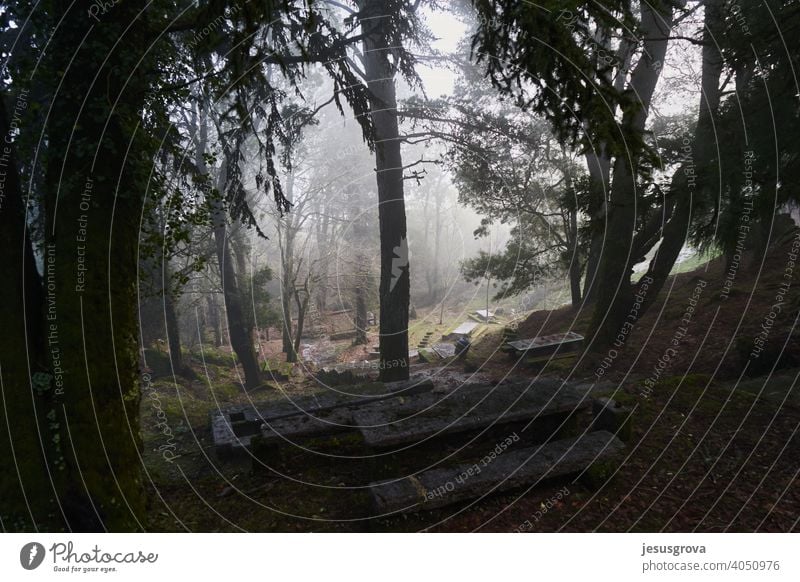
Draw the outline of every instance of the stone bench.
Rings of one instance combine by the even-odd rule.
[[[378,382],[342,387],[338,390],[327,390],[321,394],[257,405],[244,405],[215,410],[210,413],[211,430],[216,452],[223,457],[249,448],[253,437],[257,435],[268,442],[278,442],[283,440],[328,433],[333,434],[341,430],[336,425],[353,425],[352,412],[356,407],[397,397],[428,392],[434,388],[430,379],[405,382],[383,383]]]
[[[567,332],[540,336],[530,339],[525,339],[507,342],[501,349],[513,357],[539,358],[554,355],[571,355],[577,352],[582,348],[584,337],[574,332]]]
[[[536,447],[508,448],[485,463],[486,457],[478,462],[428,470],[414,476],[372,483],[369,488],[375,510],[381,515],[389,513],[407,513],[437,508],[451,504],[526,486],[534,486],[546,480],[578,474],[595,464],[604,465],[614,462],[622,456],[626,445],[609,432],[598,431],[567,439],[555,441]]]
[[[361,433],[367,446],[376,449],[421,442],[456,433],[474,431],[514,423],[526,423],[538,420],[552,419],[548,430],[555,430],[562,421],[572,415],[591,408],[592,400],[585,388],[564,385],[557,380],[542,380],[529,386],[527,382],[503,384],[492,386],[479,385],[462,387],[449,394],[423,394],[399,403],[395,400],[392,406],[367,406],[356,409],[353,414],[353,418]]]
[[[442,340],[447,341],[452,341],[457,340],[463,337],[471,337],[480,324],[479,323],[472,321],[461,323],[457,328],[442,336]]]

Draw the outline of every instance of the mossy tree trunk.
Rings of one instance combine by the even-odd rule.
[[[5,531],[33,531],[39,529],[57,529],[62,522],[56,504],[52,502],[56,495],[48,471],[47,452],[53,450],[41,441],[47,434],[43,411],[49,408],[53,387],[44,357],[46,341],[42,325],[43,305],[42,282],[36,269],[30,237],[27,229],[20,181],[13,147],[4,140],[10,134],[4,94],[0,93],[0,170],[4,178],[3,198],[0,207],[0,266],[9,277],[0,288],[0,327],[3,331],[0,340],[0,445],[0,524]]]
[[[131,531],[144,529],[145,496],[141,475],[140,395],[138,379],[137,268],[138,217],[142,210],[148,167],[143,134],[135,132],[153,64],[140,51],[151,45],[144,17],[133,3],[118,4],[104,16],[101,26],[87,16],[92,2],[85,0],[63,5],[63,19],[48,48],[49,66],[54,73],[54,95],[47,127],[49,155],[46,171],[46,243],[48,266],[52,257],[52,288],[49,271],[47,282],[48,299],[48,344],[52,374],[57,378],[56,366],[63,368],[63,390],[58,392],[51,411],[51,440],[58,456],[51,467],[67,528],[78,531]]]

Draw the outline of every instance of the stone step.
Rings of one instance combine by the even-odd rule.
[[[488,455],[476,463],[429,470],[413,476],[369,484],[374,507],[379,514],[394,513],[407,513],[437,508],[458,502],[526,486],[536,485],[545,480],[577,474],[594,464],[607,464],[620,458],[626,446],[610,432],[598,431],[572,438],[555,441],[536,447],[502,449],[494,456]]]
[[[483,429],[504,424],[544,420],[551,416],[562,419],[591,408],[592,400],[585,388],[565,385],[557,380],[541,380],[529,386],[528,382],[513,383],[494,386],[479,385],[463,387],[447,394],[428,393],[419,395],[401,402],[394,401],[392,406],[365,406],[354,411],[353,418],[361,433],[367,446],[378,449],[411,443],[419,444],[430,439],[458,433]]]

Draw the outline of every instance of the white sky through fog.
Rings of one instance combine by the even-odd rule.
[[[669,44],[663,72],[653,100],[649,125],[660,115],[692,114],[696,112],[699,102],[700,51],[697,47],[681,39],[674,39]],[[433,41],[433,49],[442,53],[456,55],[462,58],[469,57],[458,52],[458,43],[467,34],[469,26],[448,11],[433,10],[426,8],[422,12],[425,23],[437,40]],[[424,60],[427,55],[421,53],[416,71],[422,80],[427,97],[434,98],[452,94],[457,73],[443,66],[436,60]],[[676,30],[678,36],[693,36],[702,22],[702,8],[698,13],[682,22]],[[401,82],[398,87],[401,98],[416,93]],[[501,236],[500,241],[487,241],[490,253],[499,249],[495,248],[497,242],[504,244],[505,237]],[[656,141],[661,136],[655,135]]]
[[[438,39],[433,44],[433,49],[445,53],[455,53],[457,49],[457,44],[467,32],[467,26],[451,14],[447,12],[423,9],[424,22]],[[437,65],[435,61],[431,62],[421,60],[417,69],[418,74],[422,78],[428,97],[435,98],[452,93],[456,75],[453,71]]]
[[[675,39],[670,42],[663,72],[653,103],[653,115],[671,115],[695,111],[699,102],[699,86],[700,52],[697,47],[681,39]],[[464,59],[469,55],[458,54],[457,43],[468,33],[468,26],[449,11],[433,10],[427,7],[422,10],[424,22],[438,40],[433,43],[433,49],[444,53],[457,54]],[[429,56],[422,53],[416,71],[422,79],[427,96],[431,98],[452,94],[456,73],[440,65],[435,60],[427,61],[424,57]],[[676,31],[677,36],[692,36],[702,22],[702,7],[694,16],[681,23]],[[400,92],[407,93],[409,88],[403,87]]]

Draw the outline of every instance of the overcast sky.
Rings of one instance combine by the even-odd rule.
[[[449,53],[456,53],[457,44],[467,32],[467,27],[459,20],[449,13],[440,11],[433,11],[427,8],[422,11],[425,22],[428,26],[439,39],[434,44],[433,48],[438,51]],[[456,74],[444,68],[438,67],[431,63],[425,64],[421,62],[417,72],[422,79],[428,96],[433,98],[452,93]]]

